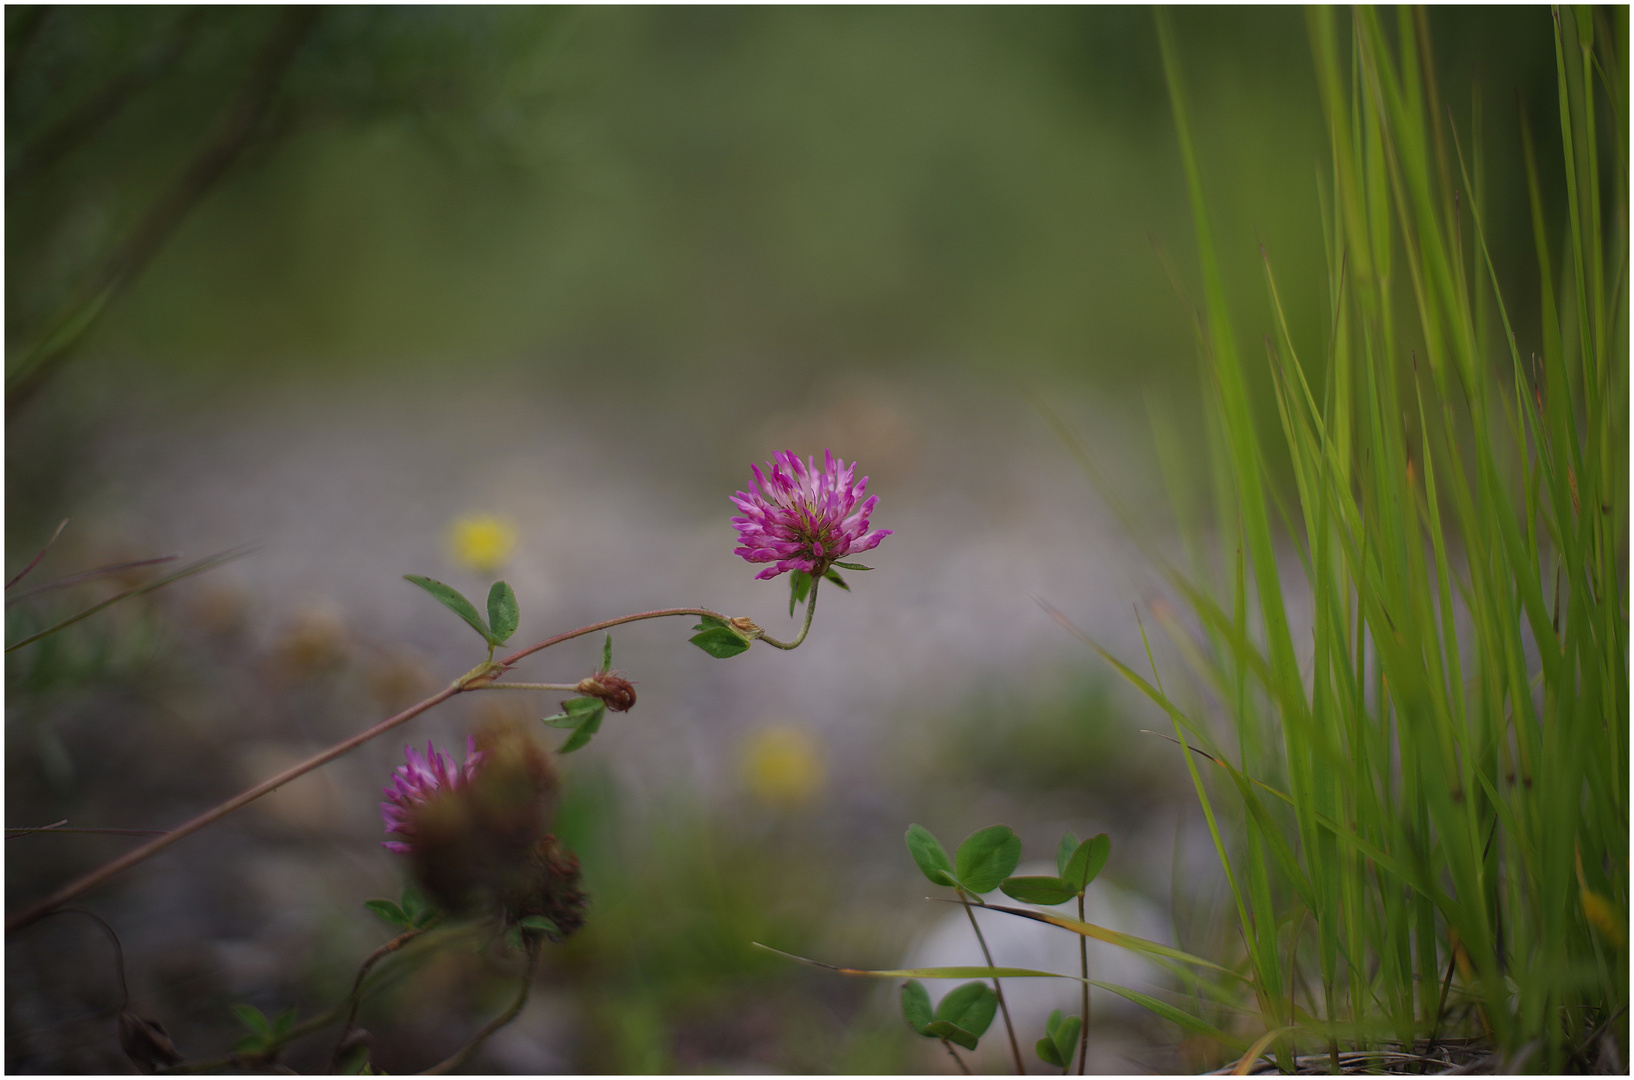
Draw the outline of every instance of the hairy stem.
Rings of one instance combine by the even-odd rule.
[[[1026,1070],[1016,1037],[999,978],[993,975],[992,980],[999,1008],[1003,1017],[1018,1076],[1024,1075]],[[962,888],[957,893],[969,919],[989,968],[996,967],[984,937],[974,916],[971,906]]]
[[[784,650],[791,650],[797,647],[804,641],[812,624],[819,585],[821,580],[821,575],[813,575],[803,624],[799,635],[791,642],[786,643],[762,634],[760,640],[773,647]]]
[[[453,1055],[441,1062],[423,1071],[420,1075],[437,1075],[449,1073],[458,1068],[472,1057],[487,1038],[514,1019],[519,1014],[529,997],[540,950],[536,942],[529,945],[527,963],[516,998],[508,1009],[488,1024],[469,1042]]]
[[[402,948],[405,944],[436,926],[442,919],[442,915],[437,915],[423,927],[409,929],[386,943],[372,953],[362,962],[351,989],[343,1004],[349,1004],[349,1009],[341,1032],[330,1060],[330,1073],[336,1069],[347,1039],[353,1030],[362,999],[361,991],[366,978],[376,963],[385,957]]]
[[[472,690],[534,690],[557,691],[577,691],[577,684],[535,683],[489,683],[479,686],[473,686]]]

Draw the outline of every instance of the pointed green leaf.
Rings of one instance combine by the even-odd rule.
[[[399,897],[398,904],[405,917],[412,921],[424,913],[428,906],[422,894],[411,884],[406,884]]]
[[[961,884],[970,891],[979,895],[996,889],[1000,882],[1012,874],[1020,860],[1022,848],[1020,839],[1008,826],[995,825],[976,831],[961,844],[955,856],[955,874]]]
[[[861,564],[846,562],[837,562],[832,565],[845,569],[855,571],[869,571],[874,569]]]
[[[523,918],[520,922],[520,926],[527,929],[541,931],[554,934],[560,933],[560,929],[554,921],[543,915],[533,915]]]
[[[436,580],[420,575],[407,574],[404,578],[422,588],[463,619],[487,641],[493,641],[489,631],[473,604],[454,588]]]
[[[979,981],[964,984],[947,993],[938,1005],[935,1016],[937,1020],[948,1022],[979,1037],[985,1032],[993,1020],[997,1007],[996,993],[988,983]]]
[[[603,672],[611,670],[612,662],[612,645],[610,633],[605,636],[602,654],[602,662],[601,669]]]
[[[575,729],[573,733],[558,751],[559,755],[573,752],[587,744],[597,732],[605,715],[605,706],[598,703],[599,708],[585,716]]]
[[[1053,1042],[1049,1037],[1038,1039],[1035,1045],[1035,1051],[1038,1057],[1048,1065],[1065,1068],[1066,1063],[1062,1058]]]
[[[497,581],[491,588],[487,600],[487,606],[490,629],[490,638],[496,645],[503,644],[514,634],[519,623],[519,609],[515,594],[511,587],[505,581]]]
[[[930,831],[916,823],[908,828],[905,838],[910,853],[923,874],[935,885],[953,886],[958,883],[953,874],[953,867],[943,847]]]
[[[248,1004],[233,1004],[232,1010],[241,1022],[253,1032],[261,1036],[272,1036],[272,1025],[259,1008]]]
[[[997,911],[1050,924],[1133,951],[1145,953],[1208,968],[1246,981],[1245,976],[1214,963],[1172,947],[1075,919],[1053,913],[986,903],[985,910]]]
[[[952,1023],[938,1020],[927,1025],[924,1034],[956,1043],[961,1046],[973,1051],[977,1048],[979,1040],[976,1035],[963,1029]]]
[[[908,980],[901,985],[900,996],[903,1013],[909,1025],[918,1033],[926,1034],[925,1027],[933,1021],[934,1015],[927,991],[922,983],[917,980]]]
[[[293,1006],[278,1015],[272,1022],[272,1031],[275,1038],[282,1038],[294,1025],[298,1016],[297,1010]]]
[[[699,616],[700,621],[691,628],[700,631],[715,628],[727,628],[728,624],[723,620],[710,616]]]
[[[732,629],[724,627],[715,627],[693,636],[689,640],[698,647],[715,658],[724,659],[735,656],[747,650],[751,643]]]
[[[1056,856],[1058,874],[1065,878],[1068,863],[1079,845],[1078,839],[1071,831],[1064,833],[1058,845]]]
[[[844,580],[842,576],[835,570],[831,568],[824,573],[824,579],[832,582],[838,587],[846,591],[850,591],[849,586]]]
[[[410,925],[411,920],[396,902],[383,899],[374,899],[365,901],[364,906],[373,912],[383,920],[392,925],[406,927]]]
[[[1046,876],[1009,877],[1001,883],[1000,888],[1007,895],[1021,902],[1049,906],[1064,903],[1077,895],[1077,891],[1059,878]]]
[[[1110,851],[1110,840],[1106,833],[1102,833],[1084,842],[1074,850],[1066,868],[1062,873],[1062,879],[1077,892],[1085,888],[1099,873],[1107,861]]]
[[[1013,978],[1020,977],[1062,978],[1083,982],[1078,976],[1026,968],[975,966],[968,965],[904,969],[852,969],[829,964],[781,951],[757,942],[750,942],[754,947],[801,963],[846,975],[890,978],[959,979]]]

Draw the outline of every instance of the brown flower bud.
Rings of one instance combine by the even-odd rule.
[[[140,1073],[153,1074],[161,1068],[177,1065],[184,1060],[161,1024],[122,1009],[116,1017],[119,1042],[127,1057]]]
[[[508,920],[519,922],[531,916],[545,916],[557,927],[557,932],[537,930],[549,940],[559,942],[583,926],[588,899],[580,887],[580,868],[578,858],[555,837],[547,835],[534,848],[527,861],[527,873],[518,883],[518,887],[502,899]]]
[[[636,703],[636,695],[632,683],[620,675],[609,672],[599,672],[580,681],[575,688],[578,693],[600,699],[613,711],[622,712],[628,711]]]
[[[742,634],[752,639],[764,633],[763,629],[747,617],[733,617],[728,620],[729,624]]]

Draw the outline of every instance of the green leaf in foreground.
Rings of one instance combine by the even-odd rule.
[[[947,1022],[978,1037],[986,1031],[993,1019],[997,1009],[997,995],[988,983],[983,981],[967,982],[947,993],[937,1007],[935,1016],[937,1020]]]
[[[1044,876],[1007,877],[999,886],[1007,896],[1025,903],[1052,906],[1066,902],[1077,895],[1077,891],[1060,878]]]
[[[900,999],[904,1015],[909,1025],[918,1033],[925,1034],[925,1027],[933,1021],[934,1015],[927,991],[922,983],[917,980],[909,980],[902,984],[900,990]]]
[[[1110,840],[1106,833],[1101,833],[1076,847],[1061,874],[1063,881],[1073,888],[1074,893],[1081,891],[1095,878],[1104,867],[1110,855]]]
[[[605,716],[605,706],[598,702],[598,707],[588,714],[558,751],[559,755],[573,752],[587,744],[598,731]]]
[[[956,1043],[973,1052],[977,1048],[979,1040],[978,1036],[947,1021],[937,1020],[926,1026],[924,1034]]]
[[[750,642],[732,629],[722,626],[711,628],[695,635],[688,640],[713,657],[720,659],[730,658],[748,650]]]
[[[962,842],[955,856],[955,875],[964,888],[979,895],[990,892],[1014,871],[1020,860],[1022,845],[1020,839],[1007,825],[993,825],[977,831]]]
[[[926,878],[936,885],[957,886],[959,882],[953,873],[953,867],[943,847],[929,830],[917,824],[912,824],[908,829],[905,838],[908,850]]]
[[[465,621],[487,641],[494,644],[493,637],[473,604],[457,590],[446,584],[421,575],[405,574],[404,579],[422,588]]]
[[[372,899],[364,902],[364,906],[390,925],[405,927],[409,927],[413,919],[395,902],[383,899]]]
[[[513,589],[505,581],[498,581],[491,587],[487,600],[488,615],[491,633],[490,638],[496,646],[505,643],[515,632],[519,623],[519,606]]]

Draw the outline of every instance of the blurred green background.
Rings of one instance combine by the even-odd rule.
[[[7,568],[15,574],[66,516],[72,521],[37,581],[125,559],[265,544],[232,566],[141,597],[7,661],[7,824],[162,828],[470,667],[473,641],[397,577],[410,570],[484,588],[445,552],[447,522],[472,510],[504,514],[519,526],[511,564],[530,639],[628,610],[689,602],[770,616],[785,599],[730,556],[727,494],[776,449],[857,457],[881,498],[879,571],[826,603],[807,650],[718,664],[651,623],[620,639],[620,662],[642,686],[641,709],[571,760],[560,832],[582,855],[593,900],[590,926],[548,963],[531,1009],[473,1064],[493,1071],[946,1071],[952,1063],[899,1022],[892,986],[852,983],[754,952],[751,940],[858,967],[961,960],[924,954],[940,925],[899,839],[918,820],[948,841],[1004,819],[1046,860],[1061,829],[1111,833],[1124,928],[1206,951],[1218,883],[1178,763],[1139,728],[1156,724],[1032,600],[1042,595],[1109,644],[1139,648],[1131,609],[1157,586],[1034,405],[1060,413],[1142,512],[1167,520],[1146,433],[1150,412],[1193,431],[1199,372],[1190,325],[1194,244],[1150,11],[1138,8],[275,8],[10,7],[6,15]],[[398,888],[372,803],[402,744],[392,736],[336,765],[289,809],[246,812],[92,897],[124,938],[137,1010],[165,1022],[189,1057],[226,1052],[233,1000],[312,1013],[335,999],[382,933],[359,904]],[[1302,14],[1296,9],[1182,9],[1175,18],[1227,280],[1250,343],[1271,327],[1259,246],[1264,245],[1307,364],[1322,355],[1328,309],[1319,198],[1327,158]],[[1537,325],[1517,110],[1547,139],[1556,106],[1548,10],[1506,6],[1429,12],[1445,106],[1483,168],[1490,242],[1522,339]],[[120,1070],[104,941],[60,918],[8,948],[8,1069],[23,1072]],[[437,960],[364,1011],[379,1065],[400,1072],[436,1061],[500,1006],[506,961],[488,953]],[[67,836],[7,840],[11,906],[122,849],[123,839]],[[1106,1005],[1093,1065],[1109,1072],[1196,1066],[1175,1030]],[[26,599],[8,610],[8,641],[114,592],[106,580]],[[786,798],[755,773],[765,731],[788,731],[818,779]],[[475,706],[402,733],[462,742]],[[1564,216],[1556,155],[1542,153],[1546,198]]]

